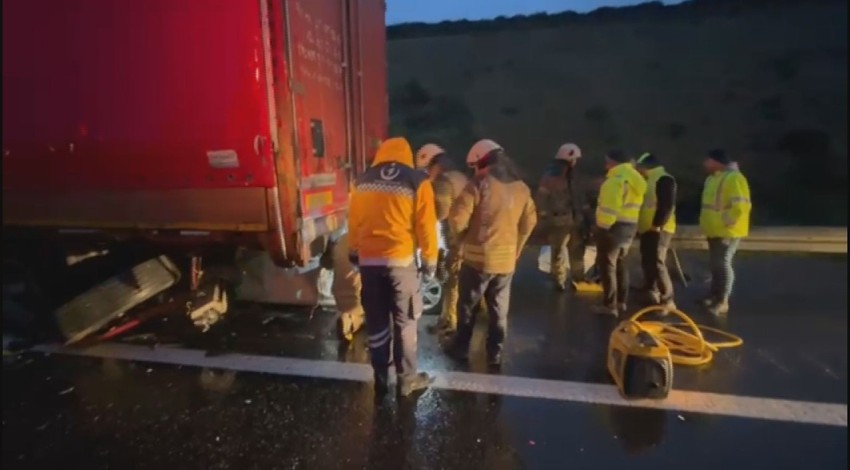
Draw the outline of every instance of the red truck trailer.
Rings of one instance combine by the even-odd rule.
[[[48,247],[79,250],[141,242],[161,249],[177,247],[196,262],[210,250],[240,247],[265,250],[277,266],[303,266],[323,252],[328,237],[345,225],[349,184],[385,135],[387,126],[385,0],[3,0],[3,209],[4,239],[24,240],[27,248],[11,254],[23,259]]]

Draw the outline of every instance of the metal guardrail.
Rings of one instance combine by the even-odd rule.
[[[741,241],[739,250],[796,253],[818,253],[847,254],[847,227],[808,227],[786,226],[774,226],[772,227],[752,227],[749,236]],[[701,232],[698,226],[679,226],[673,242],[673,247],[681,250],[707,250],[707,243],[705,237]]]

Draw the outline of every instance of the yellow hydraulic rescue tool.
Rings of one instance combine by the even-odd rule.
[[[672,386],[673,364],[696,366],[709,363],[718,349],[736,347],[743,344],[743,340],[735,335],[713,328],[697,325],[685,314],[678,310],[669,310],[661,306],[652,306],[638,311],[630,318],[620,323],[610,336],[608,351],[607,367],[620,393],[626,398],[643,398],[662,399],[667,397]],[[655,312],[663,313],[667,311],[683,321],[679,323],[670,323],[662,321],[639,321],[645,315]],[[724,342],[709,342],[704,339],[703,332],[710,332],[730,339]]]

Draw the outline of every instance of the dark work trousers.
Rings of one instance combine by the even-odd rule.
[[[567,280],[567,271],[563,268],[568,268],[570,272],[571,281],[576,282],[582,282],[584,279],[585,268],[584,263],[584,255],[585,245],[577,226],[572,226],[553,226],[549,228],[550,260],[550,272],[553,279],[557,284],[564,285]],[[564,260],[565,254],[569,261],[568,266],[565,266]]]
[[[606,230],[597,228],[597,266],[600,272],[603,289],[603,305],[614,310],[618,305],[626,304],[629,287],[629,274],[624,262],[637,231],[636,224],[618,222]]]
[[[673,300],[674,294],[673,286],[666,263],[668,249],[673,237],[671,233],[660,231],[648,231],[640,235],[640,250],[642,266],[646,288],[651,292],[655,292],[659,294],[660,303],[663,304]]]
[[[387,378],[389,363],[393,360],[399,380],[403,380],[417,374],[417,322],[423,311],[423,305],[419,275],[415,265],[403,268],[391,267],[364,266],[360,268],[362,284],[361,298],[365,312],[371,361],[376,376]]]
[[[507,320],[509,308],[511,284],[513,273],[507,274],[487,274],[465,264],[461,268],[459,279],[458,324],[455,346],[468,350],[475,324],[476,310],[483,296],[488,312],[489,326],[487,340],[487,353],[491,356],[501,352],[507,333]]]
[[[738,248],[740,242],[740,238],[708,238],[709,254],[711,274],[711,282],[710,295],[714,301],[724,303],[728,302],[732,292],[735,276],[733,265],[733,260]]]

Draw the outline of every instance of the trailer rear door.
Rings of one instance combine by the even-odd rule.
[[[346,25],[345,2],[338,0],[289,0],[284,3],[289,84],[291,94],[292,148],[299,188],[297,207],[299,214],[296,243],[304,256],[314,256],[324,243],[314,243],[320,236],[342,227],[348,202],[350,150],[349,111],[350,101],[348,97],[345,64]]]
[[[357,172],[362,172],[368,165],[381,141],[385,139],[388,128],[388,106],[385,19],[386,4],[384,0],[360,0],[347,3],[349,8],[350,44],[350,54],[352,66],[351,81],[352,110],[355,153],[356,157],[354,163]]]

